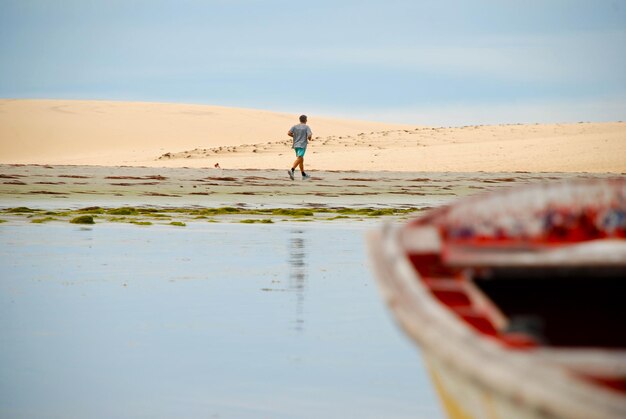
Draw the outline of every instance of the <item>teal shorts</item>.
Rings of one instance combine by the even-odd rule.
[[[296,147],[295,150],[296,156],[299,157],[304,157],[304,156],[306,150],[306,148],[302,148]]]

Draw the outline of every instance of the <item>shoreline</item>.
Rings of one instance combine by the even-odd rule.
[[[139,226],[166,225],[185,227],[191,223],[199,224],[214,223],[268,224],[291,222],[312,222],[341,220],[345,222],[373,220],[380,218],[405,219],[429,208],[396,208],[378,209],[374,208],[324,207],[296,208],[248,209],[237,207],[204,208],[190,207],[167,208],[159,207],[129,207],[107,208],[94,206],[73,210],[61,210],[37,209],[25,207],[0,208],[0,224],[7,222],[11,223],[28,222],[32,224],[55,223],[68,223],[82,225],[91,225],[109,223],[133,224]]]
[[[394,170],[390,169],[370,170],[348,169],[343,170],[339,169],[322,170],[310,169],[306,169],[307,172],[312,171],[332,173],[394,173],[417,174],[442,173],[463,175],[472,173],[497,175],[502,174],[570,175],[579,175],[622,176],[626,175],[626,171],[589,171],[581,170],[577,171],[565,170],[543,170],[539,171],[521,170],[500,171],[484,170],[469,171],[465,170],[447,170],[443,171],[421,170]],[[267,168],[253,167],[231,168],[216,168],[212,166],[170,166],[166,165],[158,166],[115,164],[67,164],[45,163],[0,163],[0,170],[4,167],[11,167],[15,168],[24,167],[37,167],[49,169],[62,168],[78,169],[83,168],[131,169],[146,169],[155,170],[186,169],[216,171],[251,172],[257,171],[278,172],[282,173],[287,169],[283,168]]]
[[[447,204],[460,198],[497,189],[532,183],[594,177],[614,177],[614,174],[505,172],[499,173],[329,171],[312,172],[312,179],[291,181],[282,170],[239,170],[184,168],[26,165],[0,165],[0,218],[8,221],[65,222],[82,215],[93,215],[95,222],[123,222],[144,225],[179,221],[185,223],[194,221],[260,223],[350,220],[360,221],[377,218],[404,219],[417,212]]]

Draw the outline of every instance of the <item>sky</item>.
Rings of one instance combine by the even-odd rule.
[[[206,104],[422,125],[458,125],[508,123],[606,121],[626,120],[626,2],[622,0],[465,0],[306,1],[258,0],[101,0],[0,0],[0,98],[92,99]]]

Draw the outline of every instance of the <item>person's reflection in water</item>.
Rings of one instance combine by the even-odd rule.
[[[289,241],[290,245],[289,262],[290,269],[289,282],[289,290],[296,293],[296,307],[295,330],[302,331],[304,327],[304,322],[303,309],[305,289],[307,277],[307,266],[305,260],[306,253],[305,248],[304,231],[300,230],[291,230],[292,236]]]

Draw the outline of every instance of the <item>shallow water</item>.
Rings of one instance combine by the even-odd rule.
[[[195,417],[210,418],[442,418],[438,403],[415,346],[396,328],[378,293],[366,259],[364,235],[374,222],[326,225],[287,223],[273,225],[191,224],[184,228],[153,226],[147,228],[116,224],[99,224],[90,228],[64,224],[4,224],[0,228],[0,417],[27,418]]]

